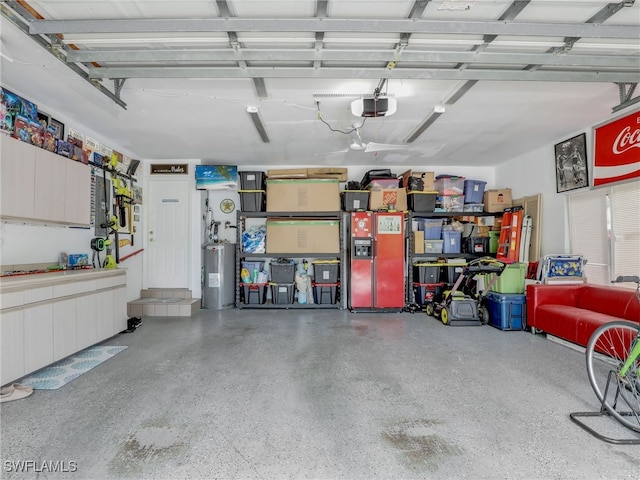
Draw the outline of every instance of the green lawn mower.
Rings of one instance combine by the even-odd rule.
[[[438,318],[446,325],[466,326],[481,325],[488,323],[488,314],[484,305],[484,296],[506,267],[505,263],[492,257],[483,257],[473,260],[465,266],[451,289],[444,292],[442,300],[426,303],[426,314]],[[489,283],[485,287],[481,294],[476,293],[476,276],[483,274],[495,274]]]

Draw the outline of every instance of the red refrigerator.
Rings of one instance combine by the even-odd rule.
[[[401,311],[405,304],[405,251],[404,212],[360,212],[351,212],[350,233],[350,284],[349,306],[351,310],[368,310]]]

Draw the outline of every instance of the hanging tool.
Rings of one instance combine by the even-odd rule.
[[[116,268],[119,261],[119,255],[118,234],[117,229],[112,228],[116,225],[117,221],[116,217],[111,215],[109,207],[110,202],[111,202],[106,183],[106,173],[105,171],[103,181],[105,208],[105,222],[99,226],[105,229],[104,247],[106,251],[106,255],[102,267],[105,268]],[[115,259],[111,254],[112,250],[110,236],[114,232],[116,241],[115,244]]]
[[[127,206],[131,204],[133,200],[131,189],[127,187],[127,183],[124,179],[117,177],[113,179],[116,189],[115,200],[116,198],[116,204],[118,208],[119,224],[123,228],[127,226]]]

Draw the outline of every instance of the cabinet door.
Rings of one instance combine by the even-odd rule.
[[[98,294],[91,294],[82,296],[77,298],[76,307],[77,342],[77,349],[81,350],[90,346],[98,342],[97,335],[97,316],[96,318],[97,309],[96,302]]]
[[[53,303],[47,303],[38,306],[30,307],[24,309],[24,334],[25,372],[32,372],[46,366],[54,361],[53,347]]]
[[[75,161],[68,160],[66,162],[66,178],[64,219],[65,223],[70,224],[88,226],[90,222],[91,190],[91,174],[89,166]]]
[[[66,163],[73,161],[42,149],[36,149],[35,160],[35,193],[34,216],[36,219],[60,223],[64,221],[65,214],[66,182]]]
[[[72,298],[64,300],[53,302],[53,351],[54,361],[64,358],[78,351],[77,344],[76,307],[76,299]]]
[[[34,218],[34,203],[35,155],[36,147],[11,138],[0,133],[0,212],[0,217]]]
[[[114,290],[105,290],[96,294],[97,341],[99,342],[114,335]]]
[[[4,385],[25,375],[24,348],[23,309],[20,308],[6,313],[2,313],[0,320],[0,364],[1,368],[0,385]]]
[[[122,331],[127,329],[127,323],[128,317],[127,312],[126,289],[125,285],[114,289],[114,329],[113,333],[114,335]]]

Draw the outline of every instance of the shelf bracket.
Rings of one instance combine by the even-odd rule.
[[[127,79],[125,78],[115,78],[113,79],[114,85],[114,92],[117,98],[121,100],[121,95],[120,95],[122,88],[124,84]]]
[[[640,102],[640,96],[632,98],[638,83],[616,83],[619,90],[620,104],[612,108],[612,114],[627,107]]]

